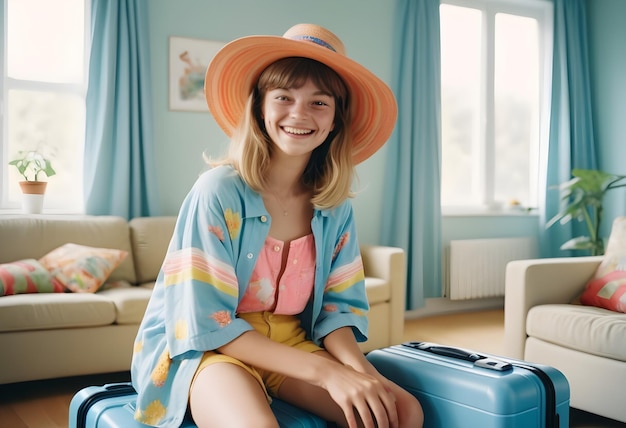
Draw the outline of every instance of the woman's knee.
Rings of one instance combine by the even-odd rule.
[[[423,410],[418,400],[411,394],[405,391],[398,403],[398,408],[400,424],[401,427],[420,428],[423,426],[424,418]]]

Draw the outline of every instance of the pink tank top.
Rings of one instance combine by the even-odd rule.
[[[313,235],[310,234],[292,241],[286,250],[284,242],[268,236],[260,253],[248,287],[236,310],[240,313],[266,311],[282,315],[296,315],[303,311],[311,295],[314,285],[315,263],[315,248]],[[289,252],[285,269],[281,277],[279,277],[284,250]]]

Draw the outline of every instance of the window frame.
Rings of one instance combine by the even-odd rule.
[[[8,140],[8,110],[7,106],[9,90],[18,90],[48,92],[78,95],[85,104],[88,86],[89,58],[91,39],[91,0],[82,0],[84,7],[84,26],[83,81],[79,83],[68,83],[46,82],[17,79],[8,76],[7,51],[8,29],[8,0],[2,0],[0,11],[0,21],[3,38],[0,44],[0,69],[3,73],[0,77],[0,165],[3,165],[0,169],[0,213],[10,213],[21,212],[21,206],[19,201],[9,201],[9,186],[16,183],[10,183],[8,163],[10,159]],[[56,208],[45,208],[46,212],[84,213],[84,206],[79,211]]]
[[[536,149],[537,161],[535,165],[536,170],[532,181],[529,185],[529,191],[538,199],[541,170],[541,166],[545,164],[549,135],[553,40],[553,2],[545,0],[441,0],[440,5],[449,5],[477,9],[483,14],[481,42],[483,50],[483,57],[481,61],[481,84],[483,88],[480,101],[481,109],[480,114],[482,126],[480,130],[482,143],[480,148],[481,152],[474,173],[478,177],[482,192],[482,202],[475,205],[444,205],[443,198],[441,204],[442,214],[446,216],[463,215],[492,215],[529,213],[527,211],[510,211],[495,200],[495,107],[494,92],[495,70],[495,17],[498,12],[537,19],[539,26],[540,52],[540,90],[539,145]]]

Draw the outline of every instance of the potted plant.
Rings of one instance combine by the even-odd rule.
[[[45,193],[47,182],[39,180],[41,175],[48,177],[55,175],[56,171],[52,168],[51,161],[39,150],[30,150],[26,151],[19,151],[16,158],[9,162],[9,165],[15,166],[24,180],[19,183],[23,194],[24,208],[27,213],[41,213],[43,205],[43,197]]]
[[[585,224],[589,235],[576,237],[564,243],[560,248],[564,250],[589,250],[591,255],[604,255],[604,240],[599,235],[603,212],[603,200],[606,193],[613,189],[626,186],[625,180],[626,176],[607,173],[598,170],[572,169],[573,178],[559,186],[562,203],[561,211],[547,223],[546,228],[550,227],[557,222],[565,224],[575,218]]]

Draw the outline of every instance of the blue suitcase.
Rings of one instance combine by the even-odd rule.
[[[103,386],[91,386],[84,388],[76,393],[71,400],[69,410],[69,428],[146,428],[147,426],[134,420],[136,391],[129,382],[108,384]],[[273,399],[272,408],[281,428],[326,428],[326,422],[314,415],[278,399]],[[180,428],[191,428],[196,426],[190,419],[186,419]]]
[[[420,400],[424,411],[425,421],[424,428],[478,427],[483,428],[542,428],[567,428],[569,423],[569,385],[564,375],[553,367],[481,354],[458,348],[448,347],[426,342],[409,342],[374,351],[367,355],[368,360],[385,376],[405,388]]]

